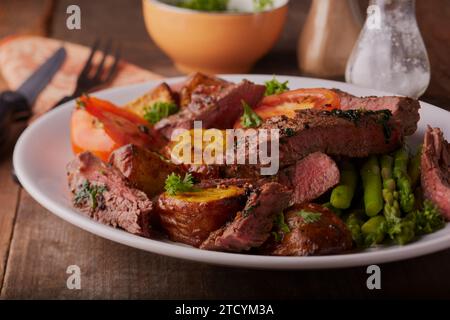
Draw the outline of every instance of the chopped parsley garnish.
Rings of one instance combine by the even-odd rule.
[[[290,231],[290,229],[288,225],[286,224],[284,214],[282,213],[279,214],[275,216],[275,222],[274,220],[275,225],[278,229],[284,233],[289,233]]]
[[[181,176],[175,173],[171,173],[166,179],[165,184],[165,188],[166,192],[170,195],[176,195],[177,193],[181,193],[185,192],[194,191],[194,180],[191,174],[189,173],[186,174],[182,180]]]
[[[291,231],[288,225],[285,221],[284,213],[280,213],[274,217],[274,224],[275,230],[272,232],[275,242],[279,242],[283,239],[284,235],[290,232]]]
[[[229,0],[179,0],[176,4],[177,6],[189,9],[203,11],[221,12],[227,10],[227,8]]]
[[[144,119],[146,120],[151,124],[155,124],[160,121],[160,120],[169,116],[177,112],[179,108],[178,107],[175,103],[171,102],[156,102],[149,106],[145,107],[144,110]]]
[[[283,93],[284,92],[290,90],[288,86],[288,81],[286,81],[282,83],[278,81],[274,76],[273,79],[269,81],[266,81],[265,84],[266,88],[265,95],[266,96]]]
[[[431,233],[444,227],[445,223],[443,216],[440,213],[438,208],[429,200],[424,200],[423,210],[418,210],[415,212],[416,232],[418,234],[426,234]]]
[[[320,220],[322,214],[318,212],[313,212],[302,210],[298,212],[295,213],[302,218],[305,223],[307,223],[307,224],[316,222]]]
[[[241,118],[241,125],[245,128],[249,128],[258,127],[262,124],[262,120],[252,109],[244,100],[241,101],[244,111],[243,115]]]
[[[272,0],[253,0],[254,11],[259,12],[264,10],[269,7],[273,7],[274,5],[274,1]]]
[[[107,190],[106,186],[97,185],[93,185],[88,182],[87,179],[77,191],[74,198],[74,203],[77,205],[81,204],[82,202],[87,200],[90,201],[91,207],[94,211],[98,206],[98,196],[102,196],[103,192]]]

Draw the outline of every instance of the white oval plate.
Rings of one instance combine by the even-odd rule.
[[[24,131],[16,145],[13,160],[17,175],[24,188],[43,206],[61,218],[83,229],[102,237],[133,247],[163,255],[195,261],[229,266],[268,269],[299,269],[334,268],[376,264],[415,257],[445,249],[450,247],[450,223],[444,229],[424,237],[413,243],[403,246],[384,246],[356,253],[337,255],[305,257],[279,257],[206,251],[173,242],[147,239],[95,222],[73,209],[70,203],[66,179],[65,166],[74,157],[70,145],[70,117],[74,102],[69,102],[43,116]],[[421,142],[427,124],[443,128],[448,140],[450,133],[450,112],[422,102],[421,117],[418,132],[408,140],[412,145]],[[307,78],[278,76],[279,81],[289,80],[290,88],[317,87],[338,88],[358,96],[377,95],[385,95],[385,93],[338,82]],[[160,81],[155,81],[101,91],[94,95],[121,105],[144,93]],[[244,78],[260,84],[273,77],[266,75],[229,75],[223,77],[231,81],[239,81]],[[167,82],[179,82],[181,78],[171,78]]]

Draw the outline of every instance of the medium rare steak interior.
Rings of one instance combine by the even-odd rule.
[[[201,248],[209,250],[220,250],[236,252],[246,251],[254,247],[258,247],[264,243],[268,238],[273,225],[274,216],[288,207],[291,197],[291,192],[285,187],[277,183],[267,183],[256,189],[249,197],[244,209],[238,213],[232,222],[214,232],[202,243]]]
[[[119,227],[131,233],[147,237],[150,237],[149,220],[152,209],[152,203],[147,197],[145,193],[131,187],[125,177],[115,168],[104,163],[90,153],[86,152],[79,155],[72,161],[67,166],[69,188],[72,196],[73,205],[82,212],[97,221],[115,227]]]
[[[437,205],[447,220],[450,220],[450,144],[444,139],[442,131],[438,128],[428,127],[424,137],[423,151],[421,161],[422,173],[421,175],[422,185],[425,197],[433,201],[434,204]]]

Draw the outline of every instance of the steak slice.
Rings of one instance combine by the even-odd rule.
[[[68,182],[74,207],[78,209],[86,215],[101,223],[115,227],[119,227],[133,234],[150,237],[149,223],[149,219],[152,209],[152,203],[148,198],[145,193],[131,187],[125,177],[115,168],[104,163],[89,152],[85,152],[80,154],[68,164],[67,168]]]
[[[309,154],[316,152],[322,152],[329,155],[353,157],[366,157],[372,154],[381,154],[393,151],[402,144],[402,136],[401,131],[396,121],[389,117],[389,111],[364,111],[352,110],[344,112],[339,110],[327,111],[312,109],[297,111],[295,118],[288,118],[284,116],[275,117],[270,119],[262,125],[262,129],[280,129],[279,148],[279,159],[280,167],[284,167],[295,163]],[[248,152],[256,152],[250,147]]]
[[[334,160],[325,154],[319,152],[315,152],[307,156],[298,162],[293,166],[281,171],[279,175],[279,182],[286,186],[291,187],[293,191],[293,204],[300,204],[314,200],[339,183],[340,177],[339,169]]]
[[[208,238],[200,245],[200,249],[223,251],[239,252],[248,250],[254,247],[258,247],[264,243],[268,238],[273,225],[274,217],[285,209],[289,204],[291,196],[291,192],[285,187],[277,183],[267,183],[253,192],[248,199],[244,209],[237,214],[233,221],[221,228],[211,233]]]
[[[259,170],[253,170],[255,166],[249,167],[244,165],[240,166],[236,165],[233,169],[238,171],[226,171],[225,173],[229,178],[224,179],[202,180],[200,186],[233,185],[240,186],[249,185],[257,187],[269,182],[277,182],[293,190],[292,204],[300,204],[314,200],[339,183],[340,173],[335,161],[325,154],[319,152],[315,152],[298,161],[294,165],[281,169],[278,174],[273,176],[263,177],[259,174]]]
[[[440,210],[441,214],[448,220],[450,220],[450,144],[444,139],[442,131],[438,128],[431,128],[429,125],[425,135],[423,149],[421,160],[421,181],[422,187],[425,197],[432,201]]]
[[[360,109],[376,111],[387,109],[391,111],[395,120],[396,120],[402,125],[403,135],[407,136],[411,135],[416,131],[418,122],[420,118],[419,112],[420,105],[419,101],[408,97],[392,96],[388,96],[378,97],[374,96],[368,97],[357,97],[337,89],[333,89],[340,97],[340,108],[343,110]]]
[[[266,86],[254,84],[244,79],[241,83],[230,85],[224,88],[215,86],[205,86],[201,85],[197,87],[192,94],[191,100],[189,105],[176,114],[163,119],[155,125],[155,129],[168,139],[170,139],[175,129],[192,129],[194,126],[194,121],[202,121],[202,128],[206,129],[210,128],[225,129],[232,128],[237,119],[243,114],[243,109],[242,102],[243,100],[252,107],[253,107],[260,101],[264,94]]]
[[[273,236],[264,245],[261,251],[266,254],[281,256],[302,256],[317,255],[338,254],[352,249],[352,239],[351,234],[344,222],[335,214],[330,210],[320,205],[314,204],[305,204],[289,211],[285,215],[285,221],[290,231],[282,236],[281,242],[277,242]],[[307,219],[303,218],[315,213],[315,219]]]

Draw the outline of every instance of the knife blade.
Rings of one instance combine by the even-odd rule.
[[[21,85],[16,91],[23,95],[26,99],[29,105],[32,106],[35,100],[39,94],[47,85],[59,69],[66,57],[66,51],[64,47],[61,47],[43,64]]]
[[[6,91],[0,92],[0,154],[3,153],[7,146],[7,142],[11,140],[12,131],[11,129],[14,123],[28,119],[32,113],[32,105],[39,94],[46,86],[61,66],[65,59],[66,55],[66,50],[62,46],[47,60],[15,91],[6,90]]]

